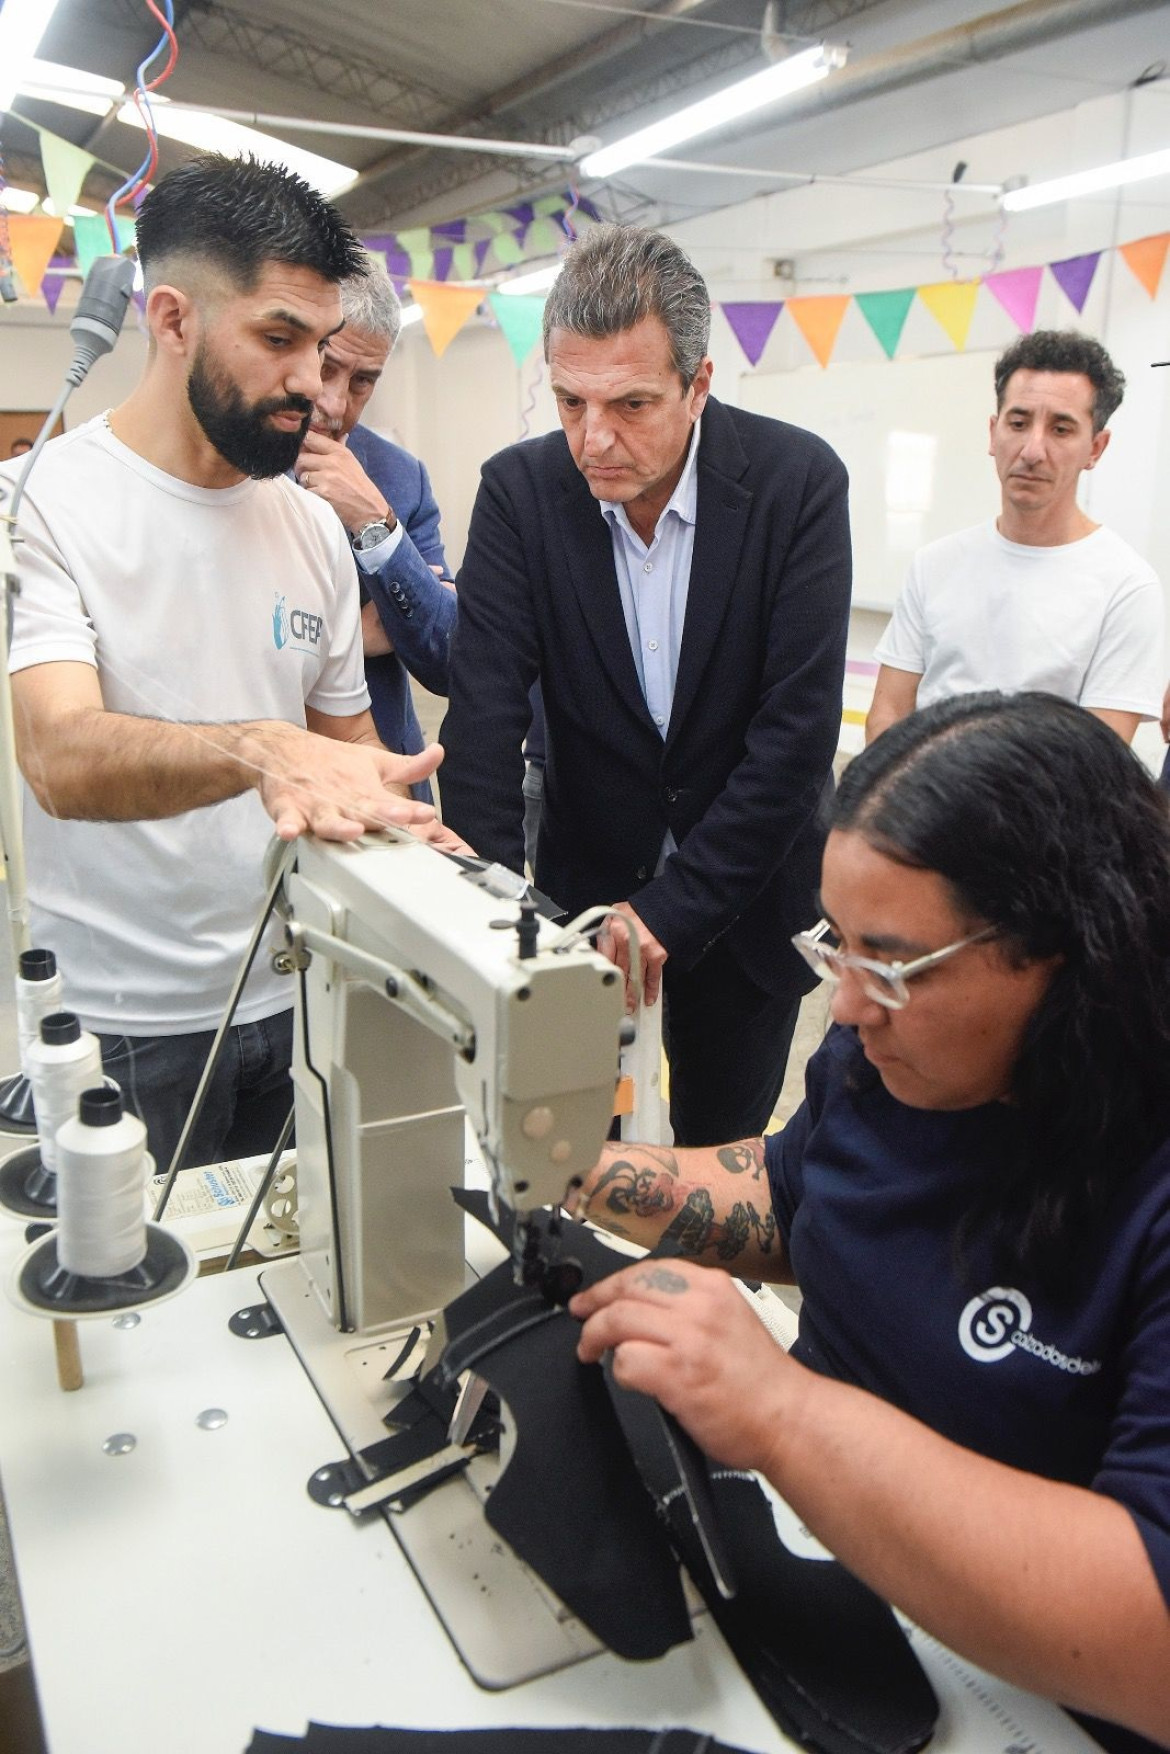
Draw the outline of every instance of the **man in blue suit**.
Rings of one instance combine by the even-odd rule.
[[[410,692],[411,675],[433,694],[447,693],[449,648],[456,612],[455,589],[449,580],[439,527],[439,512],[424,465],[411,454],[357,423],[378,381],[401,328],[401,306],[382,265],[372,256],[368,273],[341,285],[344,327],[327,340],[322,359],[322,389],[295,467],[299,483],[331,505],[350,534],[363,595],[362,625],[366,675],[376,727],[386,748],[408,755],[425,746]],[[422,801],[432,801],[428,783],[413,788]]]

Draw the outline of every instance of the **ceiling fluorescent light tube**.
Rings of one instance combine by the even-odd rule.
[[[0,16],[0,111],[9,110],[53,16],[59,0],[5,0]]]
[[[1010,212],[1027,210],[1097,192],[1162,175],[1170,175],[1170,148],[1048,181],[1011,190],[1003,196],[1003,208]]]
[[[739,119],[821,79],[845,63],[847,52],[843,47],[822,44],[796,54],[585,157],[580,166],[584,175],[603,179],[633,164],[646,162],[674,146]]]
[[[508,295],[533,295],[549,290],[562,271],[563,264],[559,261],[555,264],[519,276],[499,284],[495,290]]]

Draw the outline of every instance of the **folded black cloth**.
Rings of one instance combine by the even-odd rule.
[[[311,1724],[305,1738],[275,1735],[258,1729],[244,1754],[288,1754],[292,1750],[304,1750],[308,1754],[745,1754],[741,1750],[689,1729],[664,1730],[563,1728],[466,1730],[441,1731],[374,1728],[340,1728]]]
[[[650,1658],[691,1636],[677,1561],[682,1560],[749,1681],[784,1732],[823,1754],[914,1754],[932,1735],[939,1709],[932,1688],[888,1605],[836,1561],[795,1556],[779,1539],[771,1507],[754,1477],[713,1466],[674,1419],[649,1398],[620,1388],[603,1366],[582,1366],[575,1356],[579,1324],[537,1292],[514,1285],[510,1263],[503,1263],[445,1310],[448,1344],[438,1373],[450,1382],[468,1367],[482,1375],[509,1410],[516,1435],[515,1449],[484,1507],[488,1522],[609,1648],[626,1657]],[[561,1247],[580,1264],[583,1284],[593,1283],[629,1262],[583,1226],[565,1221]],[[459,1204],[491,1226],[487,1196],[460,1192]],[[492,1227],[510,1247],[510,1215]]]

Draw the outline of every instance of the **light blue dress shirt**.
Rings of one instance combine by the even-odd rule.
[[[602,501],[599,506],[610,528],[618,585],[628,638],[647,708],[664,741],[667,734],[673,701],[689,590],[697,507],[697,458],[701,421],[695,423],[683,474],[658,520],[649,545],[634,531],[623,504]],[[657,866],[656,876],[676,844],[669,830]]]

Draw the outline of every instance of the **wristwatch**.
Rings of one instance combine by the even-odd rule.
[[[383,517],[364,524],[356,533],[352,540],[353,550],[358,553],[371,549],[387,539],[392,534],[397,522],[389,508]]]

